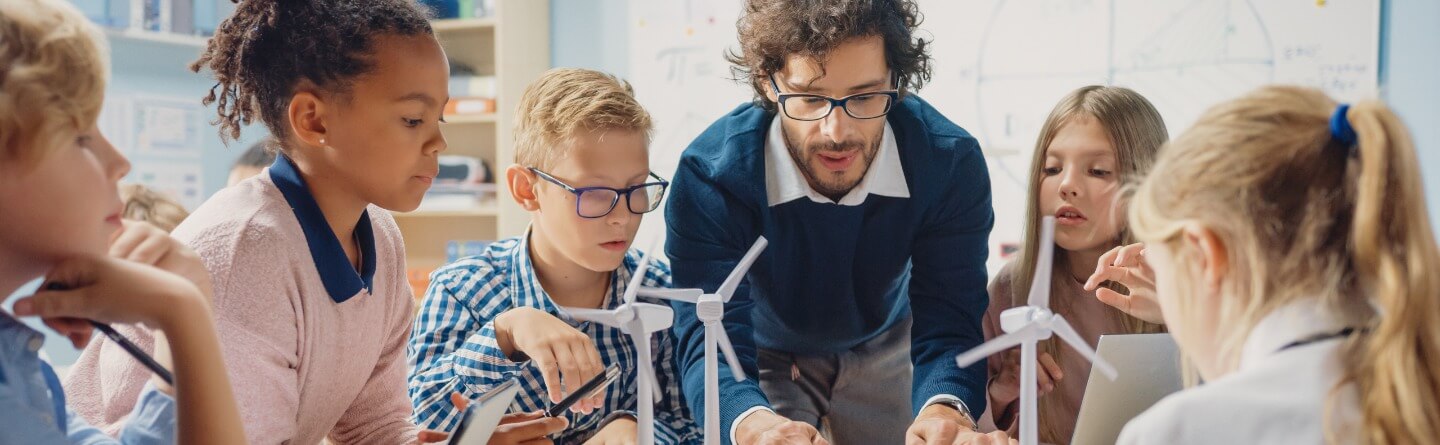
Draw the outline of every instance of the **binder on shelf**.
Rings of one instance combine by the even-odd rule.
[[[196,30],[195,24],[197,17],[196,18],[195,2],[199,1],[203,2],[208,0],[169,0],[171,3],[169,25],[170,23],[170,32],[183,35],[196,35]]]
[[[495,76],[483,76],[468,74],[458,74],[451,76],[449,84],[449,92],[452,97],[477,97],[492,98],[497,97],[498,87]]]
[[[447,258],[446,263],[452,263],[462,258],[479,255],[483,253],[486,247],[494,241],[466,240],[448,240],[446,246]]]
[[[451,98],[447,104],[445,110],[445,115],[453,115],[488,114],[496,112],[496,103],[495,98],[473,97],[459,97]]]

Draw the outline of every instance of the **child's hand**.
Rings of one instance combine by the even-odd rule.
[[[997,409],[1004,409],[1018,400],[1020,391],[1020,359],[1021,355],[1020,351],[1012,349],[1003,353],[999,359],[1001,363],[1001,370],[991,382],[988,389],[992,402]],[[1037,396],[1043,396],[1053,391],[1055,387],[1064,377],[1063,372],[1051,355],[1045,352],[1038,352],[1037,383]]]
[[[506,311],[496,318],[497,341],[507,356],[517,357],[517,352],[526,356],[540,369],[552,403],[559,403],[565,395],[575,392],[588,380],[604,371],[604,367],[597,348],[589,337],[553,315],[534,308],[522,307]],[[572,412],[589,413],[602,406],[604,397],[602,393],[591,398],[580,401],[570,408]]]
[[[84,320],[129,324],[143,323],[166,331],[185,318],[199,315],[209,317],[208,306],[196,285],[177,275],[146,265],[109,258],[77,258],[63,261],[47,274],[46,284],[38,293],[17,300],[14,307],[16,316],[37,316],[47,320],[50,326],[75,341],[77,336],[90,337],[90,327]],[[55,324],[50,320],[65,320]]]
[[[410,443],[413,445],[419,445],[442,442],[448,440],[449,434],[442,432],[431,430],[422,430],[417,433],[416,440]]]
[[[504,415],[486,445],[553,445],[547,436],[563,431],[568,425],[564,418],[544,417],[542,412],[516,413]],[[415,444],[435,443],[447,440],[450,434],[431,430],[419,431]],[[450,394],[451,401],[458,411],[463,413],[470,402],[459,392]]]
[[[1156,296],[1156,289],[1153,271],[1144,260],[1144,245],[1139,243],[1113,248],[1098,259],[1096,270],[1085,284],[1086,291],[1094,291],[1099,300],[1132,316],[1151,323],[1163,324],[1164,322]],[[1099,286],[1106,281],[1112,281],[1127,287],[1129,294],[1122,294],[1111,289]]]
[[[513,413],[505,415],[488,441],[488,445],[551,445],[552,441],[546,437],[564,431],[568,426],[566,419],[559,417],[544,417],[543,412],[538,411],[529,413]]]
[[[148,223],[130,220],[122,220],[123,226],[112,239],[109,252],[110,256],[157,267],[163,270],[180,275],[196,285],[208,301],[212,296],[210,275],[198,255],[192,250],[162,230]]]
[[[635,418],[628,417],[616,418],[607,424],[591,438],[585,442],[585,445],[633,445],[637,443],[637,431],[638,427]]]

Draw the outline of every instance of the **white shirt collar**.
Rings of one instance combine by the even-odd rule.
[[[1302,298],[1276,308],[1262,318],[1253,328],[1242,346],[1239,367],[1243,369],[1255,364],[1279,351],[1287,345],[1299,340],[1321,334],[1334,333],[1348,326],[1356,326],[1362,323],[1367,307],[1348,307],[1342,310],[1335,309],[1315,298]]]
[[[910,195],[898,151],[898,146],[891,127],[887,121],[884,127],[881,144],[872,165],[859,183],[837,202],[819,193],[810,187],[804,175],[789,153],[781,125],[781,117],[777,114],[770,126],[765,145],[766,161],[765,165],[768,206],[774,206],[805,197],[815,202],[854,206],[861,205],[869,194],[909,199]]]

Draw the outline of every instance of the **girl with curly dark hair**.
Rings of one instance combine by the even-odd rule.
[[[234,140],[245,126],[259,120],[274,137],[277,160],[260,177],[220,191],[176,229],[174,235],[201,255],[214,281],[214,310],[223,349],[250,443],[354,443],[405,444],[436,438],[412,424],[412,407],[406,392],[405,350],[414,313],[413,294],[406,279],[404,249],[398,227],[389,212],[415,210],[438,171],[437,157],[447,146],[440,130],[449,74],[446,56],[431,29],[425,9],[410,0],[244,0],[218,30],[192,70],[212,72],[217,82],[202,102],[216,105],[222,138]],[[104,397],[92,391],[85,414],[100,423],[122,422],[115,401],[134,397]],[[88,374],[112,389],[131,390],[129,382],[145,375],[127,364]]]

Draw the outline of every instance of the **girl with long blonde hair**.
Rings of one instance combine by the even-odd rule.
[[[1434,443],[1440,432],[1440,332],[1440,256],[1424,202],[1416,152],[1404,126],[1393,112],[1377,100],[1342,106],[1315,89],[1268,87],[1213,108],[1165,150],[1130,202],[1130,228],[1144,246],[1143,260],[1152,269],[1159,311],[1183,351],[1207,383],[1168,397],[1128,424],[1119,443],[1334,443],[1399,444]]]
[[[1162,327],[1137,319],[1096,300],[1083,286],[1099,257],[1109,249],[1133,242],[1124,226],[1124,212],[1117,204],[1122,181],[1143,175],[1168,137],[1162,118],[1146,98],[1130,89],[1105,86],[1085,86],[1070,93],[1057,104],[1042,127],[1035,149],[1029,186],[1024,248],[1019,259],[1006,266],[990,284],[991,303],[983,321],[987,339],[1001,334],[998,315],[1008,308],[1025,305],[1037,262],[1053,260],[1055,273],[1050,284],[1052,310],[1065,316],[1092,346],[1103,334],[1158,332]],[[1091,365],[1078,353],[1052,339],[1041,343],[1038,373],[1040,394],[1039,439],[1047,443],[1068,443],[1074,428]],[[985,419],[1014,435],[1018,432],[1019,350],[1012,350],[989,360],[989,412]],[[1044,216],[1057,217],[1055,258],[1038,259],[1039,223]]]

